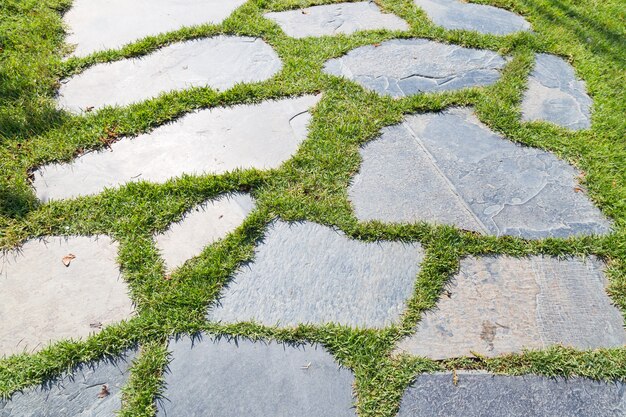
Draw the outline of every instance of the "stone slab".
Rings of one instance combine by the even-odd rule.
[[[373,1],[352,3],[341,3],[317,6],[301,9],[267,13],[265,17],[275,21],[287,35],[296,38],[342,34],[350,34],[358,31],[382,29],[403,31],[409,29],[409,25],[402,19],[395,15],[388,13],[383,13]]]
[[[352,405],[352,386],[354,379],[350,371],[339,367],[331,355],[322,348],[308,345],[292,347],[272,342],[253,342],[246,340],[228,341],[224,339],[216,340],[206,337],[194,343],[188,337],[171,343],[172,360],[165,375],[166,390],[164,394],[165,399],[158,402],[157,416],[174,416],[201,417],[205,416],[238,417],[296,416],[303,417],[331,416],[336,417],[357,417]]]
[[[132,303],[116,262],[117,246],[111,239],[105,236],[92,237],[48,237],[43,240],[29,240],[20,248],[0,254],[0,342],[0,356],[38,350],[44,347],[50,342],[70,338],[81,338],[98,331],[100,327],[129,318],[133,311]],[[68,266],[64,265],[63,258],[71,254],[75,256]]]
[[[424,10],[428,16],[435,24],[450,30],[458,29],[476,31],[484,34],[505,35],[521,31],[527,31],[531,29],[530,24],[522,17],[512,12],[503,9],[488,5],[478,4],[474,4],[459,0],[414,0],[415,4]]]
[[[290,223],[275,221],[270,227],[263,241],[258,247],[253,262],[239,270],[223,292],[217,306],[209,312],[209,320],[230,323],[253,321],[264,325],[289,327],[304,323],[320,325],[331,322],[347,326],[381,328],[397,321],[405,308],[406,300],[412,296],[416,279],[425,253],[418,244],[407,244],[399,242],[382,242],[368,243],[351,239],[331,228],[310,222]]]
[[[473,352],[489,357],[518,352],[525,348],[532,349],[542,349],[557,344],[583,349],[622,347],[626,344],[626,335],[622,314],[611,302],[605,290],[607,282],[603,272],[604,265],[594,257],[583,260],[575,258],[559,260],[555,258],[534,256],[529,258],[496,257],[468,258],[462,260],[460,271],[447,286],[435,309],[425,313],[416,330],[415,334],[399,343],[398,351],[436,359],[444,359],[465,356],[473,356]]]
[[[68,28],[67,43],[76,45],[73,56],[85,56],[100,50],[115,49],[144,37],[177,30],[185,26],[191,26],[209,23],[219,24],[237,8],[243,4],[245,0],[140,0],[106,0],[74,0],[71,9],[65,13],[63,19]]]
[[[249,194],[234,194],[221,197],[215,200],[209,201],[186,213],[182,221],[171,225],[169,229],[155,237],[157,247],[166,264],[166,268],[170,271],[179,266],[189,259],[200,254],[205,247],[223,238],[242,224],[246,217],[252,210],[255,204]]]
[[[422,39],[394,39],[377,45],[370,45],[357,48],[342,57],[329,60],[325,65],[323,70],[327,74],[344,77],[380,94],[396,97],[410,96],[424,92],[435,92],[490,85],[496,82],[500,77],[500,70],[504,67],[506,60],[493,51],[463,48],[459,46]]]
[[[548,152],[512,143],[483,125],[469,108],[454,108],[441,113],[431,113],[407,116],[403,123],[383,129],[381,137],[362,148],[363,165],[349,188],[349,195],[359,221],[378,220],[388,222],[410,222],[423,221],[441,224],[451,224],[461,228],[499,236],[510,235],[533,239],[609,233],[611,224],[580,188],[577,179],[581,172]]]
[[[172,178],[187,174],[191,175],[220,174],[238,169],[266,169],[277,168],[295,153],[308,134],[307,127],[311,117],[308,111],[322,97],[318,95],[264,102],[260,104],[208,109],[189,114],[172,123],[164,125],[149,133],[133,138],[124,138],[102,151],[86,153],[70,163],[60,164],[53,163],[42,167],[34,173],[34,185],[37,196],[42,202],[98,193],[107,188],[119,186],[129,182],[142,180],[155,183],[163,183]]]
[[[196,87],[209,87],[219,90],[225,90],[239,83],[264,81],[277,74],[283,65],[275,51],[261,39],[256,38],[232,36],[217,36],[210,38],[186,41],[167,46],[146,56],[95,65],[76,75],[62,81],[57,100],[59,107],[74,113],[79,113],[88,109],[98,110],[106,106],[124,106],[155,97],[162,93]]]
[[[592,99],[587,95],[585,82],[577,78],[573,67],[563,59],[553,55],[545,54],[537,54],[534,68],[528,80],[528,88],[524,95],[522,103],[522,121],[547,121],[574,130],[586,129],[591,127],[591,113]]]

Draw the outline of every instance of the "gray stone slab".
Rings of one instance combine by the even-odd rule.
[[[531,29],[530,24],[522,17],[509,11],[489,5],[475,4],[460,0],[414,0],[415,4],[424,10],[428,16],[435,24],[450,30],[458,29],[465,30],[470,30],[485,34],[504,35],[520,31],[527,31]]]
[[[281,12],[273,12],[265,14],[266,17],[278,23],[284,32],[289,36],[296,38],[302,38],[310,36],[320,36],[342,34],[349,34],[363,30],[387,29],[392,30],[408,30],[409,26],[406,22],[397,16],[389,13],[383,13],[373,1],[366,2],[331,4]]]
[[[30,388],[16,394],[8,401],[0,401],[0,417],[114,417],[121,406],[121,390],[128,380],[130,364],[136,355],[136,351],[129,351],[121,356],[79,366],[71,373],[36,388]],[[102,386],[106,384],[109,395],[99,398]]]
[[[460,271],[447,286],[435,309],[425,313],[416,330],[415,334],[400,342],[398,351],[436,359],[472,356],[473,352],[490,357],[509,353],[520,352],[523,348],[542,349],[557,344],[583,349],[622,347],[626,344],[626,335],[622,314],[611,302],[605,291],[607,281],[603,272],[604,265],[594,257],[583,260],[575,258],[559,260],[555,258],[534,256],[529,258],[496,257],[468,258],[462,260]]]
[[[378,93],[395,97],[411,96],[420,93],[462,89],[468,87],[484,86],[494,84],[500,77],[500,71],[506,63],[504,58],[492,51],[463,48],[459,46],[422,39],[397,39],[384,42],[377,46],[370,45],[357,48],[342,57],[330,60],[324,65],[324,72],[331,75],[342,76]]]
[[[73,0],[71,9],[64,14],[64,22],[67,26],[69,33],[66,39],[67,43],[76,45],[73,56],[84,56],[100,50],[116,49],[126,44],[148,36],[177,30],[183,27],[209,23],[219,24],[232,13],[235,9],[243,4],[245,0],[131,0]]]
[[[43,348],[50,342],[70,338],[81,338],[98,331],[101,327],[130,317],[133,311],[132,301],[129,297],[129,290],[122,278],[117,263],[117,245],[107,236],[91,237],[47,237],[43,240],[31,240],[24,243],[20,249],[0,253],[0,337],[0,356],[26,351],[30,352]],[[65,266],[63,259],[71,254],[74,258],[64,260],[70,266]]]
[[[545,54],[537,54],[534,68],[528,80],[528,88],[524,95],[522,103],[522,121],[547,121],[574,130],[586,129],[591,127],[591,113],[592,99],[587,95],[585,82],[577,78],[573,67],[563,59],[553,55]]]
[[[189,114],[172,123],[160,127],[149,133],[133,138],[124,138],[102,151],[86,153],[70,163],[60,164],[53,163],[42,167],[35,172],[33,184],[38,198],[43,202],[97,193],[108,187],[116,187],[132,181],[142,180],[161,184],[172,178],[187,174],[191,175],[220,174],[238,169],[266,169],[277,168],[295,153],[308,134],[307,127],[311,116],[308,110],[322,98],[318,95],[264,102],[260,104],[208,109]]]
[[[74,113],[79,113],[88,109],[100,109],[106,106],[123,106],[149,99],[166,92],[206,86],[221,90],[228,89],[239,83],[264,81],[277,74],[283,65],[275,51],[264,41],[257,38],[230,36],[217,36],[210,38],[186,41],[168,46],[146,56],[95,65],[76,75],[63,81],[59,90],[57,100],[59,107]]]
[[[209,312],[209,319],[226,323],[252,321],[269,326],[295,326],[301,323],[322,324],[331,322],[351,326],[379,328],[397,322],[414,290],[414,285],[424,254],[419,244],[407,244],[399,242],[382,242],[368,243],[348,238],[343,234],[328,227],[313,223],[287,223],[276,220],[270,227],[265,239],[258,247],[253,262],[239,271],[225,289],[217,306]]]
[[[608,383],[579,378],[548,378],[534,375],[518,376],[509,376],[472,372],[457,372],[458,384],[454,386],[452,373],[442,373],[419,376],[403,396],[398,417],[485,417],[489,416],[510,417],[621,417],[626,415],[626,384],[619,382]]]
[[[253,342],[248,340],[228,341],[222,339],[218,341],[206,337],[194,343],[188,338],[169,343],[173,358],[165,377],[166,389],[163,400],[158,402],[157,416],[169,416],[202,417],[206,416],[235,417],[251,417],[286,416],[311,417],[327,416],[338,417],[357,417],[352,405],[352,386],[354,379],[350,371],[339,367],[331,355],[322,348],[308,345],[293,347],[275,343]]]
[[[512,235],[532,239],[606,233],[610,232],[610,223],[579,187],[577,179],[580,172],[548,152],[515,144],[490,130],[467,108],[454,108],[444,112],[408,116],[403,123],[383,129],[381,137],[362,148],[363,165],[349,188],[349,196],[354,206],[356,215],[361,221],[376,220],[391,222],[409,222],[424,221],[442,224],[451,224],[461,228],[496,235]]]

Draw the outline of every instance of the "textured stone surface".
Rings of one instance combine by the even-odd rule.
[[[530,25],[525,19],[518,15],[506,10],[488,5],[477,4],[473,4],[460,0],[414,0],[415,4],[424,10],[428,16],[434,23],[447,29],[454,29],[471,30],[487,34],[504,35],[520,31],[526,31],[531,29]]]
[[[500,78],[500,72],[506,61],[495,52],[484,50],[470,49],[423,39],[388,40],[377,46],[371,45],[360,47],[351,51],[345,56],[328,61],[324,67],[324,72],[332,75],[341,76],[358,83],[369,90],[394,97],[408,96],[424,92],[454,90],[468,87],[489,85],[494,83]]]
[[[125,0],[74,0],[71,8],[64,16],[64,22],[68,27],[69,33],[66,39],[67,43],[77,45],[73,55],[84,56],[97,51],[113,48],[118,48],[126,44],[147,36],[177,30],[184,26],[190,26],[208,23],[219,23],[227,17],[238,7],[243,4],[246,0],[135,0],[131,1]]]
[[[577,178],[580,174],[576,169],[547,152],[515,144],[496,134],[480,122],[469,108],[455,108],[442,113],[432,113],[408,116],[403,123],[383,129],[382,137],[366,145],[362,150],[363,163],[348,192],[359,220],[378,220],[390,222],[408,222],[423,221],[455,225],[461,228],[497,235],[513,235],[528,238],[563,237],[575,235],[607,233],[610,229],[610,223],[579,188]]]
[[[322,324],[332,322],[344,325],[364,327],[382,327],[396,321],[404,309],[406,300],[412,295],[423,252],[419,244],[406,244],[398,242],[385,242],[367,243],[351,239],[333,229],[313,223],[287,223],[278,220],[271,225],[263,242],[258,247],[253,262],[240,270],[223,292],[219,304],[208,314],[211,320],[230,323],[248,321],[253,321],[270,326],[294,326],[300,323]]]
[[[117,247],[107,236],[96,237],[48,237],[43,240],[30,240],[20,248],[0,254],[0,352],[0,356],[25,351],[30,352],[44,347],[48,342],[62,339],[83,337],[97,331],[102,326],[129,318],[133,310],[127,287],[120,274],[119,268],[116,263]],[[64,265],[63,258],[70,254],[75,256],[68,267]]]
[[[605,289],[607,283],[603,273],[603,264],[595,258],[562,260],[534,256],[521,259],[502,257],[467,258],[461,261],[460,271],[453,279],[440,299],[435,309],[424,314],[414,335],[400,342],[399,351],[437,359],[465,356],[472,356],[472,351],[488,357],[520,351],[524,348],[541,349],[557,343],[581,349],[591,349],[603,347],[623,347],[626,343],[623,318],[618,309],[612,305]]]
[[[409,26],[405,21],[395,15],[388,13],[382,13],[376,4],[371,2],[344,3],[316,6],[304,9],[268,13],[264,16],[277,22],[288,36],[299,38],[310,36],[319,36],[341,34],[349,34],[362,30],[386,29],[391,30],[408,30]]]
[[[165,399],[158,403],[158,416],[185,416],[256,417],[279,416],[316,417],[322,416],[343,417],[355,417],[356,413],[352,407],[352,389],[353,377],[350,371],[340,368],[323,348],[308,345],[291,347],[279,344],[241,340],[230,342],[223,339],[216,341],[207,337],[193,343],[188,337],[169,344],[173,358],[165,377],[166,386]]]
[[[522,121],[534,121],[538,120],[547,121],[574,130],[578,130],[591,127],[591,113],[592,99],[587,95],[585,82],[577,78],[573,67],[563,59],[550,54],[537,54],[534,69],[529,77],[528,86],[522,102]]]
[[[43,201],[73,197],[101,192],[106,187],[115,187],[131,181],[145,180],[150,182],[161,183],[183,174],[220,174],[239,168],[252,168],[263,169],[276,168],[296,152],[300,143],[307,137],[307,126],[310,119],[309,109],[316,104],[321,96],[304,96],[297,98],[263,102],[259,104],[209,109],[189,114],[174,122],[132,139],[124,138],[103,151],[88,153],[67,164],[52,164],[44,166],[34,173],[34,185],[38,198]]]
[[[626,385],[622,383],[608,383],[579,378],[562,379],[548,378],[534,375],[518,376],[505,376],[482,373],[457,372],[458,384],[454,386],[452,374],[446,373],[419,376],[403,396],[398,417],[484,417],[489,416],[512,417],[620,417],[626,415]]]
[[[0,417],[114,417],[121,406],[121,389],[128,380],[130,364],[136,355],[136,351],[130,351],[118,358],[103,360],[96,363],[83,365],[77,368],[71,373],[38,387],[27,389],[23,392],[14,394],[10,401],[0,401]],[[98,398],[102,385],[107,385],[110,394],[103,398]]]
[[[194,40],[173,44],[146,56],[107,63],[98,64],[62,82],[57,100],[60,107],[78,113],[89,108],[98,109],[107,106],[119,105],[123,106],[155,97],[164,92],[207,86],[217,89],[227,89],[241,82],[255,82],[269,79],[281,69],[282,63],[272,48],[262,40],[248,37],[218,36],[211,38]]]
[[[156,244],[159,249],[168,269],[171,270],[181,265],[187,260],[200,254],[205,247],[224,237],[242,224],[246,217],[254,207],[254,202],[248,194],[235,194],[221,197],[205,203],[186,214],[181,222],[171,225],[169,229],[156,237]]]

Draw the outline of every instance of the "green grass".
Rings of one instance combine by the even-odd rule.
[[[10,248],[31,237],[59,234],[109,234],[120,243],[119,260],[139,313],[132,320],[109,327],[87,340],[58,342],[35,354],[23,354],[0,359],[0,395],[5,396],[63,372],[82,362],[116,354],[136,345],[142,347],[124,394],[123,416],[152,416],[154,400],[162,391],[162,372],[168,359],[166,345],[169,336],[200,331],[250,338],[271,338],[291,343],[314,342],[324,345],[340,363],[353,370],[356,377],[357,407],[360,416],[394,416],[404,389],[418,373],[449,369],[482,369],[506,374],[579,375],[598,379],[626,381],[626,348],[580,351],[559,347],[490,359],[476,357],[442,361],[389,355],[398,340],[411,332],[422,312],[434,306],[447,279],[457,270],[461,257],[472,255],[505,254],[519,257],[533,254],[599,256],[607,261],[611,298],[626,312],[626,42],[626,3],[620,0],[511,0],[481,1],[514,10],[529,19],[535,32],[498,37],[463,31],[446,31],[433,25],[410,0],[379,0],[379,5],[409,21],[411,32],[368,31],[352,35],[293,40],[261,15],[268,10],[281,10],[334,1],[250,0],[221,25],[203,25],[140,40],[120,49],[62,61],[65,50],[60,13],[69,7],[71,0],[0,0],[0,248]],[[590,197],[614,223],[614,232],[608,236],[530,241],[510,237],[494,238],[426,224],[396,225],[357,222],[347,199],[347,185],[360,164],[359,147],[376,136],[382,127],[399,122],[405,114],[438,110],[459,105],[474,106],[481,121],[513,141],[552,151],[584,172],[584,186]],[[249,323],[222,327],[205,321],[204,314],[238,264],[252,258],[255,242],[262,237],[269,222],[278,216],[286,220],[307,220],[338,227],[353,238],[371,241],[382,239],[420,242],[428,253],[401,324],[381,331],[351,329],[334,325],[288,329],[268,328]],[[274,171],[243,170],[219,176],[184,176],[160,185],[137,183],[92,196],[39,205],[29,185],[29,171],[50,161],[67,161],[85,150],[101,148],[108,137],[140,134],[195,109],[246,103],[323,91],[323,99],[315,109],[309,136],[293,159]],[[275,48],[284,63],[282,72],[265,82],[237,86],[223,93],[204,87],[165,94],[140,104],[75,116],[56,110],[52,99],[59,80],[97,63],[146,54],[169,43],[220,33],[260,36]],[[323,63],[354,48],[396,37],[421,37],[497,51],[512,57],[499,83],[487,88],[417,96],[396,100],[370,93],[353,83],[321,73]],[[585,81],[594,100],[593,129],[573,133],[546,123],[521,123],[519,106],[535,52],[546,52],[566,57]],[[248,191],[258,200],[257,208],[239,229],[178,269],[169,281],[164,279],[164,268],[151,237],[199,203],[225,192]]]

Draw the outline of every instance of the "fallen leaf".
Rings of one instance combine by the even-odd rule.
[[[94,106],[88,106],[87,108],[86,106],[85,112],[91,112],[94,108]]]
[[[110,392],[107,385],[105,384],[106,385],[102,385],[101,388],[100,392],[99,392],[97,397],[101,399],[106,397],[110,395]]]
[[[584,190],[580,187],[574,187],[574,190],[576,193],[581,192]]]
[[[65,267],[69,267],[72,261],[72,260],[76,258],[76,256],[70,253],[62,258],[62,262]]]
[[[373,45],[374,47],[378,47],[381,46],[381,43],[374,43]]]

